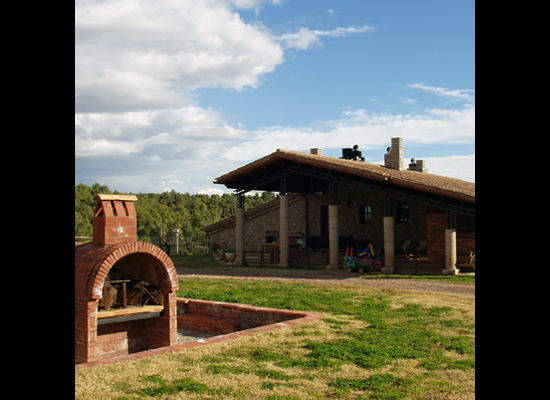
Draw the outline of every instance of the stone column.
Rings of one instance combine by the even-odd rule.
[[[445,232],[445,269],[442,271],[444,275],[457,275],[460,271],[456,268],[457,258],[457,248],[456,233],[456,229],[446,229]]]
[[[340,261],[339,256],[339,230],[338,205],[330,205],[328,209],[329,215],[329,249],[330,253],[329,258],[330,262],[329,269],[337,269]]]
[[[395,253],[394,230],[394,217],[384,217],[383,223],[384,225],[384,242],[385,262],[385,266],[381,271],[389,274],[393,273],[395,266]]]
[[[280,254],[280,266],[284,268],[288,268],[289,258],[289,195],[281,195],[280,198],[280,230],[279,234]]]
[[[236,211],[236,258],[235,263],[238,265],[243,265],[244,261],[244,243],[245,237],[244,226],[245,212],[244,208],[237,208]]]

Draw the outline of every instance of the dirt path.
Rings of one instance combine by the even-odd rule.
[[[415,279],[386,278],[382,275],[361,275],[339,270],[306,270],[263,268],[256,268],[221,266],[219,267],[197,268],[176,268],[179,277],[199,277],[260,280],[277,280],[317,284],[361,286],[428,292],[449,294],[464,297],[475,298],[475,283],[469,282],[450,282],[433,280]]]

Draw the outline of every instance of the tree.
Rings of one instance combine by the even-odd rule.
[[[176,228],[180,230],[180,237],[192,237],[205,235],[203,230],[205,227],[235,215],[237,204],[236,196],[225,193],[221,196],[215,195],[179,193],[173,191],[160,194],[153,193],[143,194],[137,194],[138,200],[135,204],[137,215],[137,231],[139,241],[158,242],[163,245],[172,237]],[[93,198],[96,194],[122,194],[116,191],[112,192],[108,186],[95,183],[92,187],[82,184],[75,185],[75,236],[91,236],[93,232],[93,216],[95,205]],[[274,199],[275,195],[269,192],[245,196],[245,208],[249,209],[265,203]]]

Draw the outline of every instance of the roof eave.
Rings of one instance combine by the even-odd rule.
[[[216,184],[224,184],[227,188],[236,189],[240,188],[235,184],[231,185],[231,181],[242,175],[268,164],[274,160],[281,159],[303,163],[320,168],[329,169],[341,173],[350,174],[375,181],[392,183],[396,185],[433,194],[449,197],[458,200],[475,204],[475,197],[468,194],[443,188],[436,186],[410,181],[403,177],[397,178],[391,174],[396,171],[388,168],[384,173],[358,169],[350,171],[349,166],[331,162],[331,158],[326,156],[303,154],[297,155],[277,148],[277,151],[246,165],[219,177],[213,182]],[[377,164],[364,163],[377,168],[384,167]],[[351,163],[356,161],[348,161]]]

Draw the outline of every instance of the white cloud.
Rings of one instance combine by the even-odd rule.
[[[475,154],[471,155],[454,155],[446,157],[428,157],[424,158],[427,167],[429,171],[429,173],[439,175],[452,177],[464,180],[470,182],[475,182]]]
[[[386,145],[391,137],[403,137],[411,144],[457,144],[472,143],[475,139],[475,106],[468,106],[455,110],[437,109],[430,109],[421,114],[379,114],[369,113],[365,110],[345,111],[340,119],[317,124],[315,128],[309,127],[283,127],[279,126],[263,128],[253,132],[251,138],[229,147],[222,155],[229,160],[236,161],[247,161],[272,152],[278,148],[306,151],[313,147],[320,147],[326,149],[337,149],[355,144],[359,145],[361,149],[367,150]]]
[[[475,104],[475,90],[450,90],[446,88],[438,87],[428,86],[422,83],[416,83],[406,85],[411,88],[419,89],[434,93],[439,96],[445,97],[452,100],[456,100],[465,101],[472,104]]]
[[[93,157],[113,155],[124,155],[139,154],[147,156],[155,156],[166,160],[176,157],[190,147],[205,146],[207,142],[220,142],[246,139],[250,135],[247,131],[229,126],[221,114],[211,109],[207,110],[194,106],[171,110],[137,111],[122,113],[87,113],[75,115],[75,157]]]
[[[248,86],[256,87],[260,82],[261,76],[274,70],[285,58],[280,45],[261,24],[246,24],[231,8],[231,4],[240,7],[261,5],[265,1],[184,0],[128,1],[107,1],[99,3],[75,3],[75,107],[77,112],[131,111],[180,107],[191,103],[190,94],[192,90],[202,87],[220,87],[240,90]]]
[[[75,157],[138,156],[149,162],[153,160],[169,160],[179,156],[191,147],[208,147],[207,143],[221,143],[249,138],[250,132],[229,126],[219,111],[197,107],[192,96],[195,89],[203,87],[222,87],[240,90],[248,86],[258,86],[263,75],[274,70],[284,59],[280,38],[276,38],[259,23],[253,25],[243,22],[233,8],[257,8],[269,4],[282,4],[282,0],[162,0],[152,2],[141,0],[104,0],[75,2]],[[323,36],[340,37],[368,31],[369,27],[355,28],[339,28],[332,31],[312,31],[306,28],[301,29],[296,37],[289,37],[284,40],[291,48],[309,48]]]
[[[201,194],[212,195],[216,194],[218,195],[222,195],[225,193],[224,190],[220,189],[218,184],[218,187],[203,186],[195,187],[193,188],[195,193]]]
[[[318,47],[322,45],[318,37],[314,32],[307,28],[300,28],[297,33],[287,34],[283,35],[277,38],[279,41],[284,42],[286,48],[291,49],[306,50],[312,47]]]
[[[120,191],[160,192],[173,189],[181,192],[197,190],[209,191],[209,183],[224,170],[238,166],[220,157],[224,142],[247,139],[250,133],[238,127],[230,126],[218,110],[199,108],[193,93],[197,88],[218,87],[240,90],[260,85],[263,75],[272,71],[285,60],[281,45],[261,23],[246,24],[235,10],[249,8],[258,11],[267,4],[281,5],[284,0],[157,0],[153,2],[142,0],[82,0],[75,2],[75,174],[81,182],[100,182]]]
[[[318,36],[341,37],[346,37],[350,35],[356,33],[362,33],[375,31],[375,28],[368,26],[364,26],[362,27],[358,27],[338,28],[334,30],[326,31],[315,30],[314,33]]]
[[[157,186],[157,189],[153,192],[159,193],[173,190],[177,192],[181,192],[181,188],[185,188],[185,183],[183,180],[173,179],[169,181],[162,181],[158,182],[155,186]]]
[[[295,33],[290,33],[277,37],[277,39],[285,44],[285,48],[289,49],[306,50],[312,47],[321,47],[322,45],[319,37],[323,36],[340,38],[338,37],[345,37],[355,33],[363,33],[373,31],[376,29],[369,26],[365,26],[361,27],[337,28],[329,31],[315,30],[311,30],[307,28],[301,28]]]
[[[244,9],[255,9],[257,14],[261,8],[264,4],[269,3],[276,5],[282,5],[285,0],[230,0],[227,2],[237,8]]]

